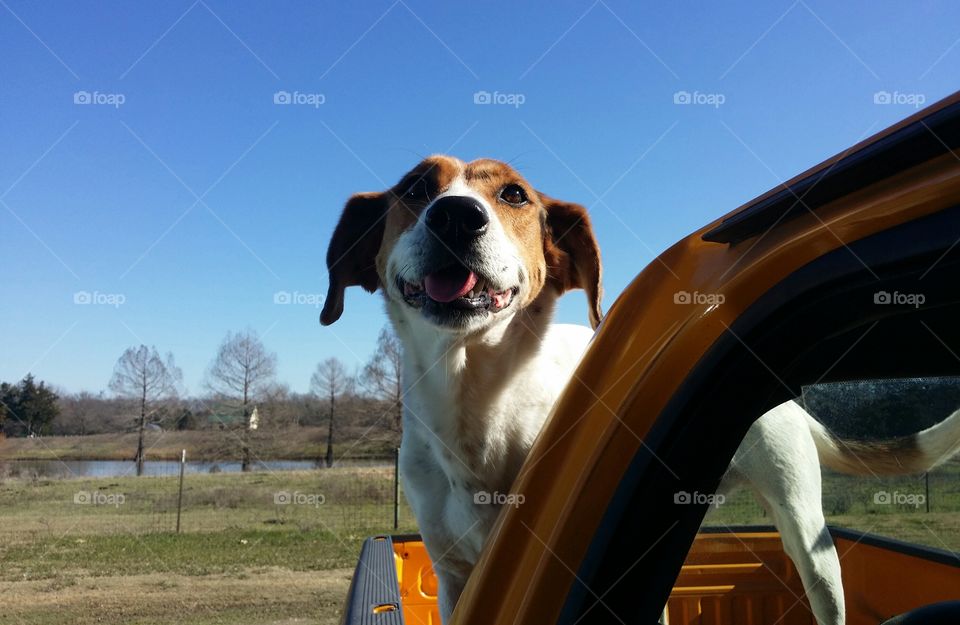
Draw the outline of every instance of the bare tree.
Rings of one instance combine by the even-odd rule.
[[[114,372],[109,384],[110,389],[119,396],[138,401],[140,410],[138,425],[138,443],[135,457],[137,476],[143,475],[144,455],[144,434],[149,405],[176,394],[177,386],[182,381],[182,372],[175,364],[172,354],[168,353],[165,359],[161,358],[155,347],[138,346],[126,349],[115,365]]]
[[[77,435],[84,436],[89,433],[95,417],[99,416],[101,409],[105,402],[102,392],[99,396],[84,390],[75,394],[61,393],[61,413],[58,426],[59,433],[69,435]]]
[[[329,398],[329,414],[326,453],[326,467],[333,467],[333,442],[336,398],[347,389],[349,379],[344,365],[339,359],[332,357],[318,364],[311,378],[310,386],[312,392],[318,395]]]
[[[360,377],[362,386],[373,395],[379,399],[390,402],[394,416],[395,426],[398,431],[402,430],[402,384],[401,380],[402,356],[400,341],[388,325],[382,328],[378,337],[376,350],[370,360],[364,367]]]
[[[246,330],[238,333],[228,333],[218,350],[218,352],[207,373],[207,387],[220,398],[237,403],[242,410],[243,425],[241,431],[242,456],[241,463],[243,471],[250,471],[251,457],[249,434],[256,426],[251,419],[254,404],[262,395],[270,390],[276,371],[276,354],[268,352],[254,331]]]

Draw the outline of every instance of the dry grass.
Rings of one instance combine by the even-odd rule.
[[[66,623],[228,625],[290,625],[337,623],[362,540],[369,535],[392,531],[392,467],[359,467],[309,471],[188,475],[184,489],[183,534],[174,534],[176,478],[168,477],[46,480],[17,478],[0,481],[0,594],[6,598],[0,621],[38,625]],[[935,484],[937,506],[931,514],[872,505],[872,495],[880,486],[868,481],[858,486],[831,477],[825,483],[833,524],[947,549],[960,549],[960,513],[944,509],[958,509],[958,473],[951,468]],[[715,520],[728,524],[769,522],[744,491],[716,511]],[[324,496],[322,505],[276,504],[275,494],[282,492]],[[78,492],[125,496],[119,505],[76,504],[73,499]],[[399,532],[414,530],[414,520],[404,505]],[[914,493],[915,483],[882,484],[885,489]]]
[[[133,458],[137,445],[137,433],[130,432],[79,436],[48,436],[40,438],[14,438],[0,439],[0,460],[129,460]],[[178,460],[182,449],[186,449],[190,460],[218,461],[238,458],[239,444],[236,433],[219,430],[188,430],[180,431],[146,432],[147,460]],[[323,458],[326,450],[327,428],[307,426],[278,430],[261,430],[251,436],[251,446],[259,460],[285,459],[292,460],[311,460]],[[352,457],[389,457],[399,443],[398,435],[392,431],[346,428],[341,441],[335,441],[334,449],[336,458],[348,453]]]
[[[48,480],[38,479],[7,479],[0,484],[0,591],[5,598],[0,623],[49,624],[183,623],[188,625],[337,624],[363,538],[392,530],[392,468],[365,467],[295,472],[189,475],[184,489],[183,534],[174,534],[176,479],[165,477]],[[274,497],[278,491],[325,496],[320,505],[276,504]],[[79,492],[125,496],[118,505],[76,504],[73,497]],[[404,510],[402,531],[412,531],[412,517]]]

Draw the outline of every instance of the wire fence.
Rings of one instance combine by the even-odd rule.
[[[846,475],[823,469],[822,498],[824,514],[829,524],[867,531],[872,530],[899,538],[943,548],[960,549],[956,530],[960,525],[960,458],[954,458],[926,474],[910,476]],[[749,489],[745,488],[717,499],[705,518],[703,526],[727,526],[761,524],[768,525],[772,523],[772,518]]]
[[[230,464],[186,463],[181,494],[178,462],[147,463],[147,476],[134,477],[132,469],[116,475],[115,467],[96,465],[95,476],[83,476],[78,467],[65,465],[56,471],[56,462],[7,462],[0,465],[0,525],[0,538],[16,542],[39,538],[56,538],[64,535],[182,533],[283,529],[326,532],[338,538],[358,539],[372,534],[415,531],[417,526],[397,473],[396,455],[382,457],[344,458],[330,468],[310,463],[262,464],[243,474]],[[959,549],[952,537],[937,544],[928,534],[941,528],[957,536],[960,525],[960,459],[955,459],[924,475],[888,477],[842,475],[825,470],[823,480],[823,509],[829,523],[864,530],[878,528],[895,537]],[[705,518],[704,525],[772,524],[772,519],[747,488],[718,499]]]
[[[32,462],[7,462],[0,465],[0,507],[17,520],[0,523],[0,537],[22,539],[70,534],[141,534],[163,532],[214,532],[230,529],[286,529],[317,530],[351,538],[391,531],[403,532],[415,530],[416,524],[405,499],[397,471],[396,455],[384,457],[344,458],[328,469],[321,464],[305,468],[302,463],[282,468],[262,464],[243,474],[230,465],[203,463],[186,464],[180,489],[180,467],[178,462],[147,462],[147,474],[137,478],[131,470],[104,476],[104,466],[87,464],[83,469],[96,475],[84,475],[77,466]]]

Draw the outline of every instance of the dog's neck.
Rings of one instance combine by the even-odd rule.
[[[500,318],[481,332],[465,335],[441,331],[430,325],[416,312],[399,303],[388,301],[388,312],[403,347],[404,428],[430,429],[438,444],[469,462],[473,471],[481,471],[488,455],[516,433],[507,431],[516,420],[494,407],[510,404],[508,384],[523,377],[515,375],[538,352],[553,315],[557,294],[545,289],[535,301]]]

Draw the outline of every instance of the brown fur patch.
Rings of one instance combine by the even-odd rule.
[[[440,155],[435,155],[425,159],[403,177],[399,183],[385,193],[389,198],[389,202],[382,241],[376,256],[376,264],[378,272],[382,277],[386,272],[387,261],[397,240],[401,234],[416,223],[420,214],[430,201],[449,186],[461,171],[462,165],[457,159]],[[423,197],[411,198],[407,192],[418,185],[422,185]]]
[[[515,170],[504,163],[490,159],[480,159],[468,164],[464,172],[464,177],[470,187],[483,196],[494,211],[505,232],[519,251],[523,264],[527,269],[530,282],[526,300],[520,303],[525,307],[538,296],[546,281],[546,261],[544,256],[543,207],[540,203],[538,194]],[[500,199],[500,192],[509,184],[519,185],[524,191],[529,199],[528,203],[522,206],[515,206],[508,204]]]
[[[836,456],[825,458],[824,464],[845,473],[855,475],[896,475],[922,473],[929,470],[930,459],[926,458],[919,447],[915,434],[889,440],[868,441],[844,440],[831,436],[838,452]]]
[[[561,293],[574,288],[581,288],[586,291],[588,302],[588,311],[592,327],[596,328],[602,317],[602,266],[599,248],[594,236],[592,227],[587,211],[582,205],[559,201],[542,194],[541,199],[546,211],[549,234],[544,240],[545,256],[551,280]]]
[[[373,260],[383,240],[385,203],[382,193],[362,193],[352,196],[346,205],[336,227],[327,252],[327,262],[329,278],[328,291],[320,318],[323,325],[332,324],[342,315],[345,288],[358,285],[370,292],[375,291],[380,281]]]

